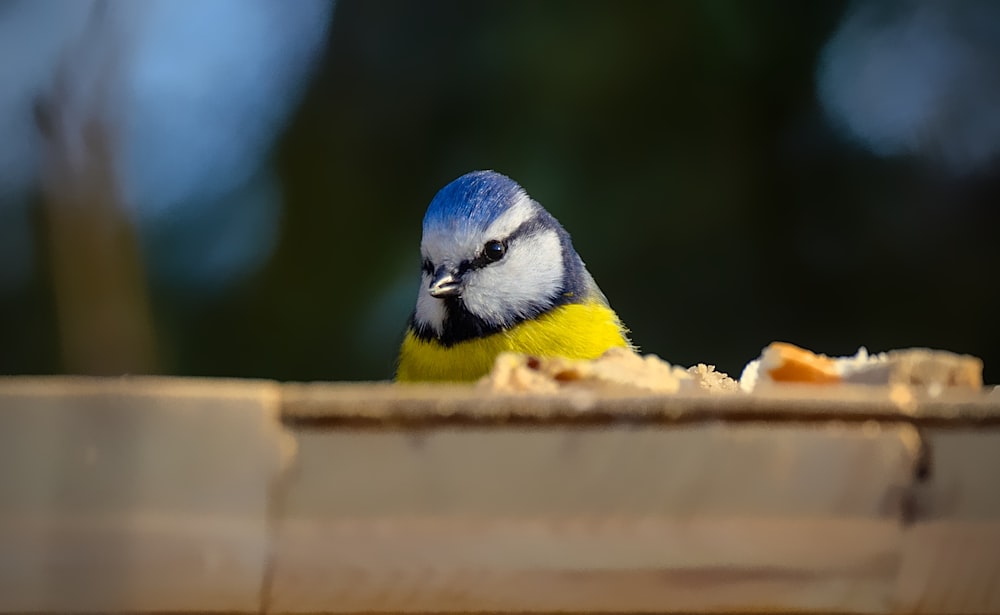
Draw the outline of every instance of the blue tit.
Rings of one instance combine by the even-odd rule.
[[[497,356],[505,350],[543,357],[555,356],[592,360],[614,346],[633,349],[625,328],[572,245],[570,235],[557,220],[510,178],[492,171],[478,171],[461,176],[440,190],[431,202],[423,220],[422,254],[422,282],[398,358],[397,381],[469,381],[489,373]]]

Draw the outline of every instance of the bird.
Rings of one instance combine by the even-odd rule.
[[[424,216],[420,250],[422,265],[420,288],[400,347],[395,376],[397,382],[434,381],[475,381],[488,373],[499,354],[510,351],[538,357],[597,358],[611,348],[622,347],[635,351],[626,328],[587,269],[563,226],[515,181],[493,170],[470,171],[446,185],[432,199]]]

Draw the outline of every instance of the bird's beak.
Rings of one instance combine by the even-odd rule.
[[[441,266],[435,273],[429,285],[428,290],[429,294],[435,298],[458,297],[461,293],[461,281],[454,272],[449,271]]]

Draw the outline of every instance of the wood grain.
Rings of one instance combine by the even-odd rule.
[[[505,425],[516,423],[561,423],[568,427],[590,424],[705,422],[709,420],[734,421],[845,421],[852,422],[901,420],[919,425],[934,425],[947,428],[974,425],[1000,425],[1000,392],[990,388],[981,393],[958,388],[933,395],[904,387],[786,385],[764,389],[753,394],[704,394],[691,393],[660,395],[620,391],[566,390],[557,394],[493,394],[470,385],[395,384],[387,383],[285,383],[282,388],[282,415],[287,423],[302,427],[371,426],[386,429],[445,424],[453,426],[464,424]]]
[[[1000,613],[1000,429],[956,430],[927,430],[923,435],[930,452],[930,478],[916,488],[916,523],[908,529],[903,546],[903,559],[897,586],[898,605],[901,611],[917,613]]]
[[[685,612],[1000,613],[1000,397],[995,393],[931,397],[860,388],[814,391],[794,387],[755,395],[651,396],[586,394],[489,396],[471,387],[396,387],[383,383],[280,384],[266,381],[154,378],[0,378],[0,612],[233,612],[246,613],[423,612]]]
[[[277,420],[279,394],[274,384],[181,382],[164,379],[119,379],[100,381],[85,379],[11,379],[0,383],[0,612],[96,612],[202,610],[257,611],[268,550],[269,490],[282,468],[282,433]]]
[[[752,608],[880,610],[890,602],[903,535],[900,512],[918,458],[916,431],[909,425],[844,425],[828,429],[812,425],[712,424],[669,428],[515,429],[436,429],[415,435],[396,431],[299,432],[299,453],[287,486],[277,535],[270,606],[275,612],[353,611],[369,608],[386,612],[461,611],[480,605],[508,611],[629,609],[653,612]],[[608,594],[617,582],[630,589]],[[701,591],[683,589],[696,579]],[[595,586],[608,597],[594,601]]]

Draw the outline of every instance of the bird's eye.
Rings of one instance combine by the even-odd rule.
[[[483,255],[488,262],[496,262],[504,257],[506,250],[506,246],[501,242],[496,240],[492,240],[485,243],[483,250]]]

